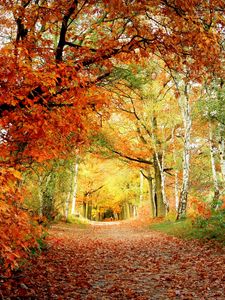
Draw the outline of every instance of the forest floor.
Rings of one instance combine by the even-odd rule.
[[[96,223],[83,228],[73,225],[58,224],[52,227],[48,240],[49,248],[40,256],[35,258],[32,263],[24,270],[16,274],[1,287],[0,299],[77,299],[103,300],[110,299],[116,299],[120,300],[127,299],[152,300],[163,299],[199,299],[221,300],[225,299],[225,254],[223,249],[217,246],[206,243],[203,244],[197,241],[186,241],[161,233],[150,230],[141,226],[134,225],[127,223]]]

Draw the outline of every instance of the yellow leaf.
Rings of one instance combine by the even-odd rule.
[[[22,179],[22,175],[21,172],[18,171],[12,168],[10,168],[11,175],[12,173],[14,177],[18,179]]]

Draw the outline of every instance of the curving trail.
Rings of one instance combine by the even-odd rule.
[[[48,251],[38,259],[15,280],[11,281],[2,292],[2,299],[84,299],[97,300],[116,299],[120,300],[133,299],[146,300],[150,299],[157,300],[175,299],[220,300],[225,300],[225,254],[223,250],[206,244],[202,245],[195,241],[185,241],[125,223],[112,223],[97,223],[82,229],[75,226],[59,225],[52,228],[49,240],[50,247]]]

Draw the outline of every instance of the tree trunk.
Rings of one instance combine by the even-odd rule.
[[[74,215],[75,215],[76,205],[77,190],[78,184],[78,170],[79,166],[78,157],[77,155],[74,168],[74,173],[73,188],[72,201],[72,205],[71,214]]]
[[[172,137],[171,141],[173,146],[172,145],[173,160],[175,168],[173,169],[175,169],[174,186],[175,205],[176,212],[177,210],[178,212],[179,200],[179,186],[178,175],[178,171],[176,165],[177,167],[177,159],[176,152],[174,144],[175,142],[174,133],[175,129],[173,127],[172,132]]]
[[[220,159],[220,163],[222,178],[223,183],[225,183],[225,143],[224,138],[223,136],[225,127],[224,125],[220,125],[220,136],[219,145]]]
[[[175,172],[174,183],[174,187],[175,203],[175,207],[176,211],[178,211],[179,203],[179,182],[178,175],[178,171],[176,168]]]
[[[216,169],[215,160],[215,148],[213,146],[213,131],[211,122],[209,120],[209,144],[210,152],[211,164],[212,174],[214,190],[214,197],[213,199],[215,202],[218,201],[220,194],[218,182]],[[217,205],[216,206],[217,208]]]
[[[166,207],[165,213],[166,215],[169,210],[169,204],[167,200],[166,193],[166,185],[165,187],[166,176],[164,172],[164,162],[165,152],[163,149],[162,153],[161,164],[157,153],[157,161],[159,165],[160,172],[161,178],[161,185],[163,200],[163,202]]]
[[[69,172],[68,176],[70,181],[69,186],[69,188],[65,203],[65,219],[68,220],[69,212],[70,203],[72,188],[72,184],[71,182],[73,181],[73,177],[70,172]]]
[[[84,200],[83,202],[83,217],[86,218],[87,218],[87,204]]]
[[[151,175],[149,171],[149,176],[147,178],[148,183],[149,187],[149,193],[150,209],[150,217],[153,218],[156,216],[156,206],[154,197],[153,186],[153,177],[152,179]]]
[[[99,221],[100,220],[99,209],[98,204],[96,207],[96,212],[95,221]]]
[[[129,204],[127,203],[125,203],[125,212],[126,218],[124,219],[129,219],[130,217],[130,213]]]
[[[87,217],[90,221],[92,218],[92,201],[88,201],[87,206]]]
[[[156,217],[164,217],[166,214],[166,206],[164,202],[162,190],[162,179],[158,161],[156,157],[156,154],[154,154],[153,161],[154,168],[155,174],[154,173],[155,181],[155,195],[156,213]]]
[[[153,159],[153,163],[155,174],[155,190],[156,212],[156,216],[160,217],[164,217],[166,215],[167,211],[168,204],[166,199],[165,186],[164,165],[163,167],[164,162],[164,159],[162,151],[162,145],[157,135],[157,120],[155,115],[153,112],[152,123],[152,137],[154,150]]]
[[[186,216],[187,204],[188,196],[189,184],[189,180],[190,158],[190,153],[191,141],[190,143],[191,135],[191,129],[192,123],[191,116],[191,112],[188,93],[188,88],[186,84],[184,94],[185,94],[184,101],[183,103],[180,103],[183,118],[184,130],[184,141],[183,162],[183,171],[182,186],[179,201],[177,220],[181,219],[181,218]]]
[[[136,218],[137,216],[137,206],[135,205],[133,205],[132,210],[133,218]]]
[[[70,201],[71,193],[69,190],[68,193],[65,203],[65,216],[66,222],[68,220],[69,212],[69,207]]]
[[[140,205],[144,204],[143,203],[143,194],[144,180],[144,176],[141,170],[140,171]]]
[[[124,218],[124,206],[122,205],[120,213],[118,214],[119,218],[119,220],[123,220]]]
[[[128,209],[129,215],[132,219],[133,217],[133,205],[129,203],[128,205]]]
[[[42,182],[42,177],[41,174],[38,178],[38,192],[39,206],[38,213],[41,218],[43,215],[43,197]]]
[[[166,208],[163,200],[162,187],[162,179],[160,171],[158,162],[156,158],[156,155],[154,154],[153,162],[154,166],[155,176],[155,194],[156,212],[156,217],[164,217],[166,214]]]
[[[156,207],[155,196],[155,188],[153,188],[153,177],[151,176],[151,172],[149,168],[148,171],[148,175],[146,175],[141,169],[141,173],[146,180],[147,178],[149,189],[149,195],[150,211],[150,217],[153,218],[156,216],[156,211],[157,211]]]
[[[44,214],[46,217],[45,211],[46,213],[46,209],[52,204],[47,202],[49,199],[45,196],[48,195],[48,185],[51,178],[51,173],[47,174],[49,175],[44,176],[40,175],[38,181],[38,185],[39,185],[38,189],[39,203],[39,215],[41,218]]]

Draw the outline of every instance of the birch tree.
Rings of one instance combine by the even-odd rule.
[[[176,211],[178,211],[179,203],[179,182],[177,166],[177,156],[175,146],[175,128],[172,128],[171,135],[172,152],[174,167],[174,187],[175,205]]]
[[[217,150],[214,144],[213,130],[212,125],[210,120],[208,124],[209,130],[209,146],[210,152],[211,164],[212,174],[214,190],[214,195],[213,199],[216,203],[218,201],[220,193],[218,181],[217,173],[216,169],[215,156]]]
[[[221,124],[218,126],[220,127],[220,131],[219,146],[220,162],[221,172],[222,176],[222,180],[225,185],[225,142],[224,138],[225,132],[225,125]]]
[[[189,89],[189,85],[186,83],[184,87],[184,91],[183,94],[184,95],[179,98],[179,102],[182,114],[183,119],[184,133],[184,139],[183,160],[183,168],[182,185],[179,200],[177,219],[179,219],[186,215],[188,197],[189,187],[190,164],[190,160],[191,140],[191,128],[192,124],[191,113],[191,109],[189,93],[190,93]]]
[[[76,211],[76,200],[77,196],[78,182],[78,177],[79,161],[79,157],[77,156],[75,161],[73,175],[73,186],[72,201],[72,205],[71,214],[74,215],[75,215]]]

